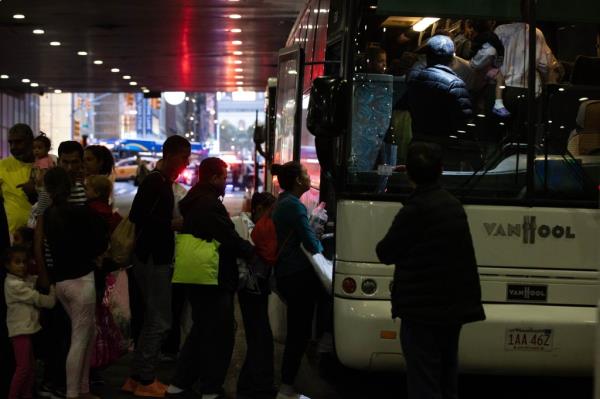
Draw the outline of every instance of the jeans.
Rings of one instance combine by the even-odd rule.
[[[256,393],[267,393],[273,390],[274,384],[274,366],[273,361],[274,351],[273,338],[268,315],[268,303],[269,293],[264,291],[259,294],[252,294],[240,290],[238,297],[244,325],[247,347],[245,360],[239,375],[237,386],[237,392],[251,396]]]
[[[144,315],[142,327],[134,350],[131,376],[145,383],[152,382],[155,378],[155,372],[158,365],[161,346],[171,327],[171,286],[172,270],[171,265],[160,265],[154,264],[151,258],[145,263],[136,258],[134,262],[134,274],[144,308]]]
[[[408,399],[458,399],[458,345],[461,325],[429,325],[402,319],[401,326],[401,340],[402,348],[406,362],[406,369],[408,392]]]
[[[232,355],[234,343],[234,318],[233,293],[217,286],[195,285],[186,285],[186,294],[192,309],[192,316],[193,326],[180,352],[172,385],[189,390],[198,381],[202,394],[223,394],[223,386]]]
[[[8,399],[32,398],[33,387],[35,380],[34,370],[35,366],[35,362],[33,353],[32,338],[30,335],[20,335],[11,338],[13,345],[15,358],[16,360],[16,368],[11,383]]]
[[[282,384],[293,385],[303,357],[311,336],[316,303],[323,290],[317,276],[311,268],[290,275],[277,278],[277,289],[287,304],[287,333],[282,365]]]
[[[56,294],[68,314],[71,321],[71,343],[66,362],[67,390],[67,398],[78,397],[80,393],[89,393],[89,372],[91,357],[96,331],[95,318],[96,298],[94,278],[94,273],[90,271],[88,275],[75,279],[61,281],[56,284]]]

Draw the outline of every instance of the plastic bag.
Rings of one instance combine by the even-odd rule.
[[[113,232],[110,241],[110,257],[114,260],[117,265],[124,266],[131,264],[131,258],[133,253],[135,241],[135,225],[127,217],[122,219]]]
[[[332,279],[333,267],[332,262],[325,258],[323,254],[319,253],[315,254],[312,254],[305,249],[303,245],[300,245],[303,251],[309,260],[313,267],[319,279],[323,285],[328,294],[332,294]]]

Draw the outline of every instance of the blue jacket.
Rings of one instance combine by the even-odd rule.
[[[473,114],[470,96],[465,84],[449,67],[442,65],[436,65],[420,69],[416,68],[410,71],[407,77],[407,91],[405,100],[408,106],[412,120],[413,137],[417,139],[440,138],[447,139],[451,135],[457,135],[457,131],[465,129],[466,122]]]
[[[272,218],[277,232],[278,247],[279,255],[275,269],[276,278],[290,275],[310,268],[311,270],[312,266],[300,247],[301,242],[305,249],[313,254],[318,253],[323,251],[322,246],[315,233],[309,224],[307,209],[297,197],[287,192],[283,192],[279,197],[272,214]]]

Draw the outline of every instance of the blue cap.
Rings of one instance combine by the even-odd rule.
[[[422,52],[431,55],[442,57],[453,57],[455,50],[454,43],[450,37],[443,35],[435,35],[430,38],[422,49]]]

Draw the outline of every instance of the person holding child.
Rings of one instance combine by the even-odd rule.
[[[12,341],[16,363],[16,367],[11,383],[8,399],[33,398],[34,372],[35,364],[33,352],[32,335],[41,329],[39,321],[39,308],[52,308],[55,304],[55,297],[54,286],[50,287],[49,295],[40,294],[35,288],[37,277],[28,273],[30,252],[26,246],[14,246],[7,250],[4,259],[4,264],[8,273],[4,282],[4,291],[7,308],[6,322],[8,329],[8,334]]]

